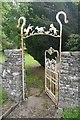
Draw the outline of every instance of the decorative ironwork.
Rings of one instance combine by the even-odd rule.
[[[57,31],[56,26],[55,28],[53,24],[51,24],[50,27],[49,32],[50,30],[50,34],[51,33],[55,36],[57,36],[58,29]]]
[[[50,27],[48,31],[47,32],[45,27],[42,27],[36,26],[35,29],[33,25],[32,27],[30,23],[28,27],[24,29],[24,39],[30,37],[30,36],[39,35],[48,35],[56,37],[60,37],[57,33],[58,31],[54,25],[52,24],[50,24]],[[33,30],[33,28],[34,28],[34,29]]]
[[[62,37],[62,24],[59,18],[60,15],[64,15],[64,22],[67,23],[68,23],[67,16],[65,12],[61,11],[57,13],[56,18],[56,19],[60,26],[60,30],[57,30],[57,29],[52,22],[52,25],[51,23],[49,28],[47,31],[45,27],[41,27],[37,26],[34,28],[34,25],[33,27],[30,23],[27,28],[24,28],[24,27],[26,23],[26,19],[24,17],[20,17],[18,21],[18,28],[20,25],[20,21],[23,20],[23,23],[21,27],[21,38],[22,54],[22,73],[23,89],[23,99],[25,99],[24,90],[24,43],[23,45],[24,41],[23,40],[32,36],[39,35],[46,35],[51,36],[57,38],[59,38],[60,43],[59,50],[58,52],[58,50],[54,50],[51,46],[50,49],[46,50],[45,53],[45,90],[47,90],[47,93],[55,103],[57,107],[58,106],[59,94],[59,88],[60,72],[61,57],[61,53]],[[50,55],[56,52],[57,53],[57,57],[56,58],[51,60],[48,58],[46,58],[46,53],[47,51]],[[52,84],[50,83],[53,83],[55,87],[55,91],[54,89],[52,93],[51,91],[52,87],[51,86]],[[48,79],[49,84],[48,85],[47,87],[46,79]]]
[[[58,84],[59,80],[59,63],[60,65],[59,58],[59,54],[58,50],[54,50],[51,46],[49,49],[45,51],[45,91],[55,104],[57,108],[58,106],[59,92],[59,82]],[[55,54],[53,53],[56,53],[56,55],[54,59],[52,57],[51,61],[47,56],[47,52],[49,55]]]

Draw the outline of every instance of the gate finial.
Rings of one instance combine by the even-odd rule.
[[[64,15],[64,22],[67,23],[68,23],[67,16],[65,12],[63,11],[61,11],[57,13],[56,18],[56,19],[60,26],[60,63],[61,61],[61,51],[62,39],[62,23],[59,17],[61,14]]]
[[[64,22],[67,23],[68,23],[67,16],[65,12],[63,11],[61,11],[57,13],[56,18],[56,19],[60,26],[60,37],[62,33],[62,25],[61,21],[59,17],[61,14],[64,15]]]
[[[20,27],[20,22],[22,18],[23,22],[23,23],[21,27],[21,36],[23,33],[23,29],[26,23],[26,21],[25,17],[21,17],[18,19],[18,23],[17,27]]]

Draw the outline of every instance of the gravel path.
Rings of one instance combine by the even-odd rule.
[[[42,93],[42,95],[38,97],[34,96],[35,95],[28,97],[28,99],[17,106],[15,110],[11,113],[9,114],[8,118],[53,118],[55,114],[56,110],[54,104],[50,99],[45,93]]]

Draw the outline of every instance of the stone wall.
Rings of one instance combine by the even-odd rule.
[[[9,98],[14,101],[17,102],[21,100],[22,100],[22,69],[21,54],[21,50],[15,49],[13,50],[5,50],[5,61],[3,67],[3,72],[2,76],[3,80],[2,84],[4,88],[7,92],[8,98]]]
[[[78,90],[80,83],[80,52],[62,52],[61,69],[61,74],[60,87],[60,91],[59,106],[59,112],[61,112],[65,109],[72,108],[74,108],[79,105],[79,96],[78,92],[79,94],[79,88]]]
[[[59,107],[61,112],[64,108],[68,108],[72,107],[73,108],[78,105],[78,100],[79,96],[78,91],[79,93],[78,87],[80,84],[80,73],[79,75],[80,69],[80,52],[62,52],[61,70],[61,75],[60,86],[60,90]],[[22,99],[22,71],[21,54],[21,50],[16,50],[16,49],[14,50],[5,50],[5,62],[3,66],[3,75],[2,73],[3,79],[3,86],[7,92],[8,93],[8,97],[13,100],[16,101],[18,101]]]

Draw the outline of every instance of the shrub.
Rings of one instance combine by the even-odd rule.
[[[66,42],[66,46],[68,50],[72,51],[76,51],[80,50],[80,36],[77,34],[71,34],[69,37],[68,41]]]
[[[67,110],[65,109],[62,114],[62,118],[64,118],[64,120],[67,120],[67,118],[70,118],[71,120],[74,120],[72,119],[71,118],[75,118],[75,120],[79,120],[80,116],[80,108],[78,107],[77,107],[73,109],[71,108]]]

